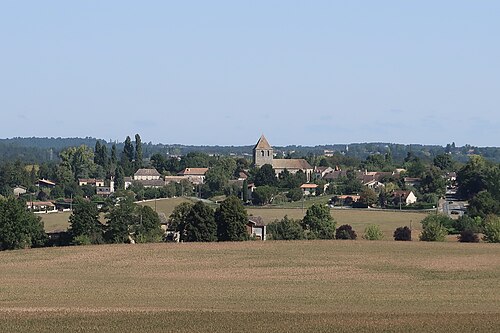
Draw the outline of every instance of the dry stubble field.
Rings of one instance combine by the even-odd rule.
[[[115,245],[51,248],[4,252],[0,253],[0,332],[169,332],[272,332],[391,331],[408,332],[435,331],[450,332],[457,331],[500,332],[500,246],[496,244],[427,243],[423,242],[373,242],[361,241],[346,241],[244,242],[239,243]]]

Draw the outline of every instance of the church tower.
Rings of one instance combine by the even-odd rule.
[[[273,149],[268,142],[266,138],[262,135],[253,149],[253,160],[254,164],[256,167],[260,167],[266,164],[274,165],[273,164]]]

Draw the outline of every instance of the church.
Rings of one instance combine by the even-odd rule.
[[[310,181],[313,172],[313,168],[306,160],[302,159],[274,159],[273,151],[272,147],[267,140],[264,135],[262,135],[253,149],[253,162],[256,167],[260,167],[266,164],[271,164],[277,176],[286,169],[291,173],[294,174],[300,170],[305,173],[307,177],[307,181]]]

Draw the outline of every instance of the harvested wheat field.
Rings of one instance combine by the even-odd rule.
[[[373,331],[416,332],[427,331],[440,332],[469,331],[500,332],[500,246],[496,244],[427,243],[423,242],[373,242],[361,241],[340,241],[246,242],[240,243],[113,245],[34,249],[0,253],[0,332],[189,332],[354,332]]]

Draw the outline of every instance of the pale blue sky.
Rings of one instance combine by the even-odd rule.
[[[144,141],[167,143],[237,145],[253,144],[263,132],[274,145],[300,144],[307,145],[376,141],[406,143],[445,144],[454,140],[459,145],[500,145],[500,1],[221,1],[21,1],[0,1],[0,137],[27,136],[90,136],[123,141],[126,135],[140,133]]]

